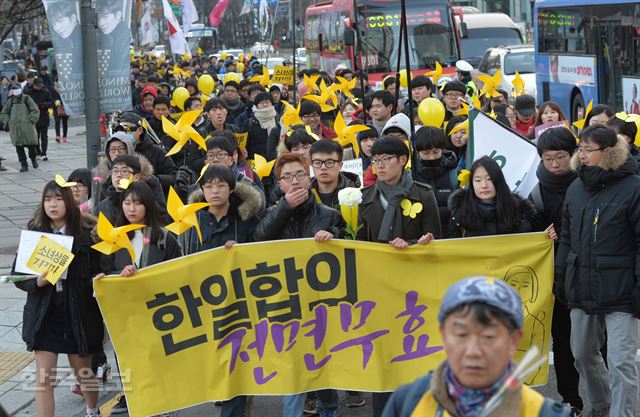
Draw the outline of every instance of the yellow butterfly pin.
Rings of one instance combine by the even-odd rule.
[[[127,179],[123,179],[119,180],[118,185],[120,188],[126,190],[130,186],[133,181],[133,175],[129,175],[131,176]]]
[[[419,202],[413,203],[408,199],[401,200],[401,207],[403,210],[403,215],[409,217],[413,219],[416,218],[417,214],[421,213],[423,209],[423,205]]]

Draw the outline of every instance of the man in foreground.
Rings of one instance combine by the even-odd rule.
[[[447,359],[435,370],[407,385],[401,387],[390,397],[382,417],[439,416],[464,417],[475,416],[500,416],[525,417],[570,416],[570,410],[558,402],[548,399],[532,389],[518,382],[505,392],[497,407],[486,414],[486,406],[509,378],[515,367],[513,358],[523,334],[523,315],[520,296],[502,280],[480,276],[461,280],[450,287],[444,296],[438,318]]]

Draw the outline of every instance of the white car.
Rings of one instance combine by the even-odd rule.
[[[240,54],[243,54],[244,56],[244,51],[241,49],[229,49],[221,51],[220,51],[218,56],[224,53],[228,56],[233,56],[235,60],[236,59],[237,59]]]
[[[266,43],[261,42],[257,42],[250,48],[250,52],[254,55],[252,56],[260,57],[267,54],[267,52],[272,53],[274,53],[274,48],[273,46]]]
[[[511,98],[515,97],[514,90],[512,83],[517,71],[525,82],[525,91],[536,98],[536,81],[534,51],[534,47],[530,45],[518,45],[516,46],[502,46],[487,49],[478,67],[478,72],[490,75],[494,75],[498,69],[501,69],[501,88],[510,93]]]
[[[285,60],[284,58],[280,57],[272,57],[270,56],[267,62],[266,58],[261,58],[258,60],[262,65],[266,65],[270,72],[272,74],[276,66],[282,66]]]
[[[165,50],[165,45],[156,45],[151,53],[157,58],[159,58],[165,56],[166,51]]]

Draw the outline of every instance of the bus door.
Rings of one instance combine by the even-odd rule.
[[[621,81],[620,64],[616,58],[616,53],[620,48],[620,39],[616,32],[619,31],[620,23],[611,21],[601,21],[596,24],[597,44],[597,54],[598,94],[600,103],[609,105],[612,109],[617,109],[621,107]]]

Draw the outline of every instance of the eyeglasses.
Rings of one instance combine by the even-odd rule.
[[[384,156],[386,157],[376,158],[372,158],[372,163],[376,166],[385,166],[389,164],[394,158],[400,158],[397,156]]]
[[[303,171],[299,171],[294,174],[284,174],[278,179],[288,183],[292,183],[294,178],[300,181],[307,177],[309,175],[305,172]]]
[[[320,160],[316,159],[311,161],[314,168],[318,168],[319,169],[324,165],[327,169],[333,168],[336,164],[340,162],[339,160],[327,159],[329,160]]]
[[[309,114],[301,116],[301,119],[313,119],[320,118],[320,115],[316,113],[312,114]]]
[[[560,156],[554,157],[548,157],[542,158],[543,162],[547,164],[560,163],[564,160],[569,156],[569,153],[565,153],[565,154]]]
[[[457,93],[459,94],[451,93],[447,93],[443,96],[446,98],[451,99],[461,99],[463,96],[463,94]]]
[[[121,175],[128,176],[134,173],[133,172],[133,171],[125,168],[121,169],[114,168],[113,170],[112,168],[112,174],[114,174],[117,176]]]
[[[81,191],[87,188],[88,187],[82,184],[77,184],[70,187],[72,190],[73,191]]]
[[[605,148],[601,148],[591,149],[580,146],[577,148],[578,152],[590,154],[593,152],[597,151],[601,151]]]
[[[207,159],[217,160],[221,160],[226,158],[230,156],[229,155],[227,152],[219,152],[215,153],[211,152],[208,152],[206,155]]]
[[[110,147],[109,149],[109,153],[112,154],[125,154],[129,151],[128,150],[126,146],[122,146],[120,147]]]
[[[119,127],[126,133],[130,133],[135,132],[138,128],[138,126],[129,124],[120,124]]]

